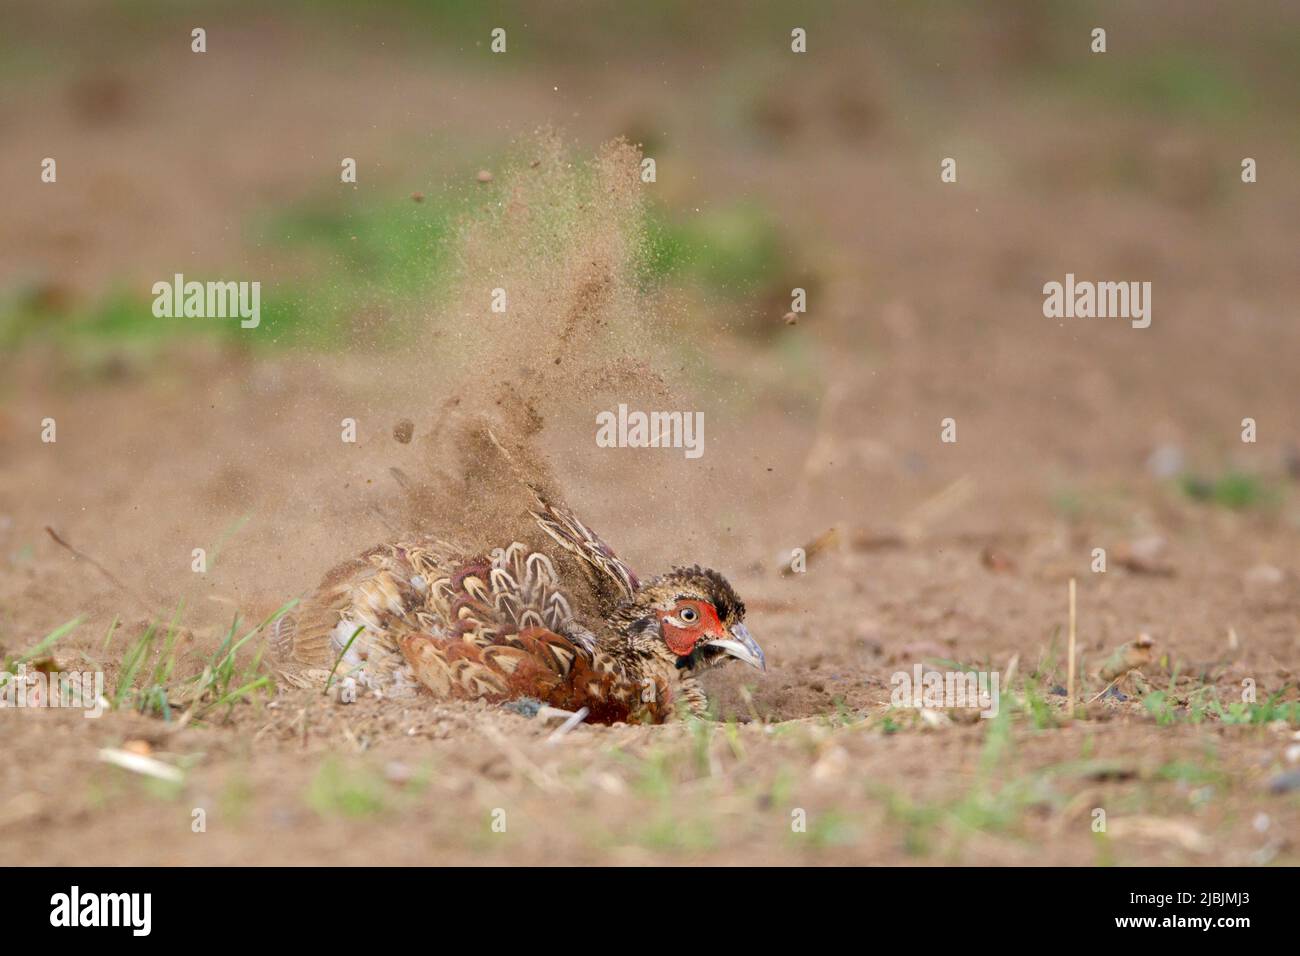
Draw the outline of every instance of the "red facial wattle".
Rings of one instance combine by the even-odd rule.
[[[706,602],[689,601],[680,603],[672,612],[660,612],[661,630],[666,644],[673,653],[680,657],[689,656],[701,640],[725,636],[725,630],[715,608]],[[697,614],[697,620],[685,626],[672,623],[674,619],[681,621],[681,612],[687,608],[692,608]]]

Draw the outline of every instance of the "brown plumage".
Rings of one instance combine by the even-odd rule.
[[[681,568],[644,583],[595,534],[567,510],[541,500],[532,518],[551,541],[535,546],[516,541],[487,555],[473,555],[436,537],[376,547],[331,571],[299,614],[278,620],[270,637],[289,681],[300,685],[352,678],[379,696],[410,696],[425,687],[439,699],[532,700],[573,712],[585,707],[592,722],[662,722],[680,713],[702,713],[708,704],[695,676],[733,656],[764,669],[764,656],[743,625],[745,607],[722,574],[697,567]]]

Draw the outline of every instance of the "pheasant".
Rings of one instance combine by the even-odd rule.
[[[661,723],[681,714],[703,714],[708,703],[696,677],[732,658],[766,671],[764,653],[744,626],[745,606],[722,574],[698,566],[680,567],[644,582],[569,510],[540,499],[531,516],[550,541],[537,547],[518,541],[479,556],[433,536],[375,547],[328,573],[300,614],[277,621],[270,638],[277,655],[298,669],[284,672],[297,684],[351,677],[378,696],[411,696],[426,687],[438,699],[482,700],[499,703],[534,701],[574,713],[586,707],[586,720],[597,723]]]

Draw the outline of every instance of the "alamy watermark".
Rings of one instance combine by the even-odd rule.
[[[241,328],[256,328],[260,323],[260,281],[254,281],[185,281],[183,274],[176,273],[171,282],[161,281],[154,283],[151,290],[155,297],[152,310],[154,316],[160,318],[241,318]]]
[[[29,670],[25,664],[20,664],[15,672],[0,671],[0,708],[11,707],[33,709],[63,708],[83,710],[85,718],[98,718],[104,713],[104,672],[72,672]]]
[[[152,894],[147,892],[117,893],[102,893],[82,892],[79,886],[73,885],[68,893],[56,893],[50,899],[50,925],[54,927],[128,927],[136,937],[149,936],[151,931]]]
[[[1049,318],[1128,318],[1133,328],[1145,329],[1151,325],[1151,281],[1109,282],[1076,281],[1074,273],[1067,273],[1064,283],[1052,281],[1043,285],[1043,315]]]
[[[937,710],[949,708],[978,708],[983,719],[997,717],[1000,703],[999,672],[953,671],[924,670],[920,663],[914,665],[912,672],[900,671],[891,675],[891,703],[893,707]]]
[[[704,412],[652,411],[629,411],[627,404],[620,403],[616,411],[601,411],[596,416],[596,444],[602,448],[681,448],[688,459],[699,459],[704,451]]]

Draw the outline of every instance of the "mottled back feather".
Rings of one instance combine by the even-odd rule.
[[[497,702],[528,696],[569,711],[587,707],[589,721],[664,721],[676,704],[677,684],[667,679],[630,672],[623,662],[602,648],[595,635],[576,620],[551,558],[517,541],[486,556],[467,556],[448,543],[430,539],[416,543],[378,546],[332,570],[300,614],[281,618],[270,642],[286,665],[283,675],[298,686],[321,685],[337,663],[335,681],[353,679],[379,695],[406,696],[422,684],[441,699],[481,699]],[[565,512],[551,511],[564,535],[581,533],[583,541],[599,544],[599,539]],[[635,577],[629,572],[614,578],[633,588]],[[686,704],[703,706],[692,698]]]

